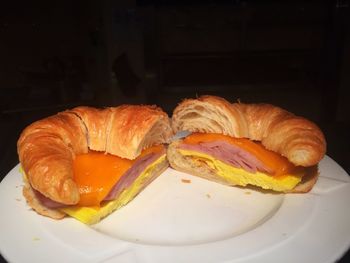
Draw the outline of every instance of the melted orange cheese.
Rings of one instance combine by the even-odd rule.
[[[86,154],[77,155],[73,163],[73,172],[74,180],[79,188],[80,196],[80,200],[77,206],[99,206],[101,202],[107,195],[113,187],[127,170],[141,157],[151,153],[159,153],[163,148],[162,144],[145,149],[135,160],[124,159],[119,157],[101,152],[96,152],[92,151]]]
[[[292,173],[296,168],[293,164],[288,161],[288,159],[274,152],[267,149],[259,143],[253,141],[246,138],[236,138],[229,136],[221,134],[207,133],[193,133],[184,139],[185,144],[197,144],[201,142],[223,141],[241,148],[246,151],[253,155],[268,167],[271,172],[271,175],[280,176],[288,173]]]

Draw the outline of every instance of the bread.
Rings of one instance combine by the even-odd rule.
[[[213,133],[217,133],[239,138],[247,138],[254,141],[258,141],[267,149],[277,153],[287,158],[293,165],[305,167],[301,182],[296,185],[293,189],[283,190],[285,192],[301,193],[310,191],[313,186],[316,182],[318,177],[318,172],[317,165],[326,153],[326,143],[325,138],[322,132],[316,124],[304,118],[295,115],[279,107],[268,104],[258,104],[230,103],[222,98],[211,96],[203,96],[196,99],[187,99],[180,103],[175,109],[172,118],[172,125],[175,132],[186,130],[192,132]],[[182,143],[182,139],[171,144],[168,148],[167,155],[171,166],[175,169],[185,172],[224,184],[233,185],[232,182],[219,175],[217,170],[209,166],[208,163],[197,158],[181,154],[178,148]],[[252,185],[256,179],[249,177]]]
[[[170,121],[166,113],[165,113],[159,108],[151,106],[139,106],[135,105],[132,107],[124,105],[112,109],[113,113],[110,124],[109,135],[107,139],[106,152],[125,158],[132,159],[136,158],[141,153],[142,149],[146,148],[154,144],[168,143],[172,134],[172,130],[170,125]]]
[[[59,113],[33,123],[24,129],[17,143],[17,149],[20,162],[29,182],[30,186],[52,200],[60,203],[69,205],[79,203],[79,191],[73,179],[73,172],[72,167],[74,158],[78,154],[86,153],[90,150],[104,151],[124,158],[133,159],[138,156],[143,149],[151,145],[168,142],[172,134],[169,118],[161,109],[154,106],[123,105],[115,108],[97,109],[86,107],[79,107]]]
[[[244,137],[254,140],[261,141],[263,146],[286,157],[293,165],[308,167],[317,164],[323,157],[326,151],[326,142],[323,134],[316,124],[304,118],[296,116],[291,113],[276,106],[268,104],[250,104],[236,103],[232,104],[222,98],[211,96],[203,96],[197,99],[188,99],[179,104],[174,111],[172,118],[172,125],[175,132],[182,130],[187,130],[192,132],[219,133],[239,138]]]
[[[79,192],[73,180],[73,173],[72,168],[73,160],[76,154],[86,153],[88,151],[87,136],[87,132],[81,120],[73,114],[64,112],[35,122],[23,130],[17,143],[17,149],[20,162],[31,186],[52,200],[66,204],[76,204],[79,200]]]
[[[110,127],[110,123],[112,119],[113,112],[112,108],[108,108],[100,109],[91,107],[81,106],[67,111],[67,112],[75,114],[79,118],[80,118],[85,127],[87,136],[87,140],[89,148],[97,151],[101,151],[106,152],[107,136],[109,133]]]

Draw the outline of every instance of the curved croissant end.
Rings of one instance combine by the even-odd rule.
[[[222,98],[211,96],[204,96],[197,99],[188,99],[179,104],[175,110],[172,119],[172,123],[174,131],[186,130],[194,132],[205,132],[220,133],[236,137],[244,137],[260,141],[266,148],[274,151],[288,158],[293,164],[303,166],[311,166],[317,164],[324,156],[326,149],[326,142],[322,132],[317,125],[306,119],[295,115],[278,107],[268,104],[248,104],[236,103],[232,104]]]
[[[86,153],[90,150],[103,151],[125,158],[132,159],[137,157],[145,147],[168,142],[172,134],[169,117],[159,108],[151,106],[124,105],[115,108],[97,109],[89,107],[79,107],[65,111],[33,123],[24,129],[17,143],[17,150],[21,164],[31,186],[52,200],[65,204],[77,204],[80,197],[79,192],[73,178],[73,160],[77,154]]]
[[[63,112],[35,122],[24,129],[17,143],[17,149],[20,162],[23,169],[32,187],[51,199],[55,201],[67,204],[76,204],[79,200],[79,192],[73,180],[72,165],[75,154],[86,153],[88,149],[86,138],[86,129],[77,116],[69,113]]]

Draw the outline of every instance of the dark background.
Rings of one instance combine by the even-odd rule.
[[[108,106],[130,103],[157,104],[169,113],[184,98],[207,94],[220,95],[231,101],[272,103],[316,122],[324,131],[328,144],[327,154],[335,160],[349,173],[350,169],[350,142],[349,138],[350,118],[350,73],[349,24],[349,1],[342,0],[314,1],[167,1],[135,0],[113,1],[78,0],[74,1],[12,1],[0,6],[0,180],[18,163],[16,151],[16,141],[21,130],[33,121],[77,105]]]

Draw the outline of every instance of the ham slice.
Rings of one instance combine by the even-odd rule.
[[[33,190],[36,197],[42,205],[48,208],[56,209],[57,208],[61,208],[67,206],[67,205],[54,201],[40,193],[40,192],[34,189]]]
[[[231,165],[237,168],[241,168],[249,172],[254,173],[260,171],[266,173],[271,173],[270,169],[267,167],[258,159],[252,154],[237,146],[228,143],[224,141],[214,141],[212,142],[203,142],[196,144],[187,144],[183,143],[178,147],[181,149],[194,151],[203,153],[212,156],[217,159],[221,161]]]
[[[165,154],[165,149],[164,151],[157,153],[151,153],[143,157],[136,161],[134,165],[124,173],[124,175],[118,181],[111,190],[104,200],[105,201],[113,200],[118,198],[118,196],[136,180],[146,168],[148,166],[155,161],[161,156]]]

